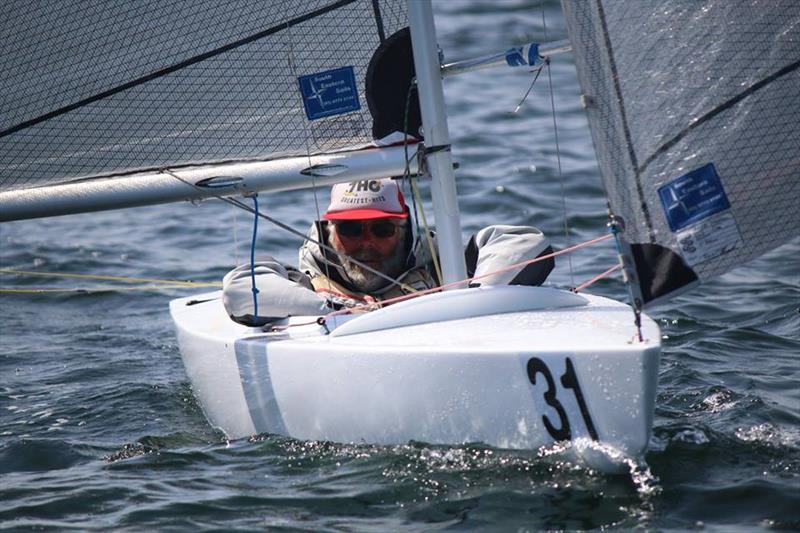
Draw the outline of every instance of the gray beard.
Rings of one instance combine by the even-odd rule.
[[[352,262],[351,258],[344,254],[344,250],[331,237],[332,228],[328,227],[329,244],[340,254],[339,261],[353,288],[361,293],[369,293],[382,288],[389,284],[388,280],[373,273]],[[393,255],[381,263],[377,270],[389,277],[394,278],[401,274],[406,262],[405,244],[406,240],[406,228],[400,228],[401,234],[398,240],[398,244]]]

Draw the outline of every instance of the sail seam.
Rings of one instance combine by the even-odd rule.
[[[619,106],[623,130],[628,152],[634,172],[634,180],[640,204],[649,236],[651,242],[655,242],[655,237],[651,218],[645,198],[643,186],[641,182],[641,176],[629,126],[617,68],[609,35],[605,13],[601,0],[597,0],[597,6],[599,18],[602,28],[602,32],[612,76],[615,95]]]
[[[35,118],[25,121],[0,132],[0,139],[7,136],[98,101],[164,76],[232,50],[261,39],[265,37],[320,16],[357,1],[358,0],[339,0],[334,3],[305,14],[234,42],[196,56],[130,81],[74,103],[62,107]]]
[[[659,156],[671,148],[688,135],[691,131],[710,120],[724,111],[729,109],[749,96],[768,85],[779,78],[791,72],[800,68],[800,61],[797,61],[784,67],[756,83],[737,95],[724,102],[694,121],[680,132],[663,144],[650,156],[646,159],[638,171],[643,172],[649,164]]]

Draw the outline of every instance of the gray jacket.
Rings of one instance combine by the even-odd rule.
[[[358,301],[359,292],[351,290],[350,282],[335,256],[326,252],[314,242],[306,241],[299,251],[299,270],[288,267],[269,257],[255,263],[255,280],[259,313],[255,314],[250,264],[242,265],[229,272],[223,279],[223,304],[233,320],[251,326],[257,326],[290,316],[315,316],[322,315],[342,306],[353,305],[346,300]],[[552,252],[545,236],[534,227],[495,225],[482,229],[471,238],[466,250],[466,258],[469,277],[492,274],[475,281],[472,285],[493,285],[512,284],[541,285],[554,266],[553,258],[505,272],[492,273],[502,268]],[[406,270],[397,278],[400,283],[409,283],[417,290],[437,286],[432,275],[431,259],[426,239],[418,239],[410,229],[406,240],[408,252]],[[348,293],[344,300],[327,292],[315,292],[315,281],[321,278],[332,281]],[[388,282],[386,286],[369,295],[379,299],[397,295],[397,286]],[[326,241],[323,221],[311,227],[307,235],[312,239]]]

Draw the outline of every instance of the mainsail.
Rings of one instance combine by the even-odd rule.
[[[641,303],[647,303],[716,276],[783,243],[800,233],[800,4],[794,0],[775,0],[760,3],[683,0],[637,2],[611,2],[600,0],[562,0],[600,168],[613,215],[625,221],[622,236],[635,269],[632,273],[641,290]]]
[[[282,181],[310,168],[322,168],[318,175],[326,178],[347,166],[315,155],[330,154],[373,142],[373,123],[366,88],[369,64],[380,44],[407,25],[406,0],[316,0],[300,2],[256,0],[227,3],[209,1],[185,2],[88,3],[53,0],[33,4],[17,1],[3,7],[0,64],[0,219],[27,218],[26,211],[53,198],[48,189],[55,190],[64,213],[115,207],[117,201],[108,197],[119,192],[119,206],[138,205],[193,196],[192,187],[173,178],[174,173],[191,183],[216,178],[215,189],[205,196],[236,192],[229,177],[285,170]],[[367,173],[402,172],[405,162],[399,149],[393,158],[375,156]],[[257,166],[252,162],[288,161],[287,165]],[[167,193],[167,184],[178,188],[176,193]]]

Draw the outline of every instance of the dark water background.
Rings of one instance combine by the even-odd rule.
[[[59,295],[0,296],[0,528],[155,529],[418,530],[449,529],[518,530],[614,528],[747,530],[800,528],[800,239],[789,244],[651,312],[662,328],[664,346],[652,449],[630,475],[608,476],[567,462],[557,453],[542,459],[534,452],[493,450],[480,445],[438,446],[416,443],[387,447],[308,442],[267,435],[230,442],[206,423],[185,376],[167,308],[170,298],[187,294],[179,290]],[[564,246],[562,187],[558,177],[547,77],[542,75],[520,113],[512,113],[530,84],[530,75],[500,71],[465,75],[446,83],[465,235],[489,223],[530,224],[543,228],[557,246]],[[250,218],[214,201],[3,224],[0,228],[0,268],[214,281],[246,256]],[[436,2],[438,33],[448,61],[468,57],[530,40],[553,40],[566,37],[557,3],[484,1]],[[552,68],[567,214],[573,243],[604,233],[605,206],[570,56],[558,58]],[[549,282],[558,287],[580,282],[614,264],[614,250],[604,244],[572,258],[560,261]],[[268,213],[296,227],[305,229],[316,211],[312,191],[262,197]],[[276,229],[264,227],[258,249],[294,263],[299,242]],[[97,282],[1,277],[0,286],[88,287]],[[593,290],[620,299],[625,295],[619,279],[602,280]]]

